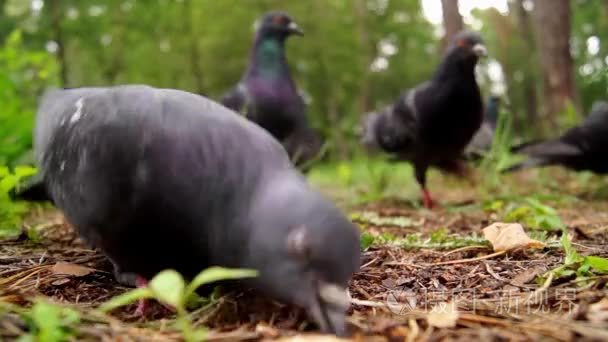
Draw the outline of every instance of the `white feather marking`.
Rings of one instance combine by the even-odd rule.
[[[84,100],[82,97],[78,99],[75,104],[76,110],[70,119],[70,123],[74,123],[78,121],[82,116],[82,111],[84,104]]]

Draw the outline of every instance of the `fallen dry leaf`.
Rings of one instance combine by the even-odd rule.
[[[275,338],[279,337],[280,333],[280,331],[262,322],[262,323],[257,324],[255,329],[257,333],[261,335],[265,338]]]
[[[507,251],[519,248],[541,248],[545,246],[542,242],[532,239],[525,233],[521,224],[515,223],[507,223],[497,222],[483,229],[484,237],[492,244],[494,251],[498,252],[503,251]]]
[[[457,309],[456,304],[452,302],[448,303],[443,302],[433,307],[431,311],[427,316],[427,321],[429,325],[439,328],[448,328],[455,327],[459,317],[459,313]]]
[[[510,291],[514,290],[518,291],[524,285],[529,283],[535,279],[539,274],[543,273],[548,269],[544,266],[536,266],[538,267],[533,267],[525,270],[521,272],[514,276],[508,284],[504,286],[505,291]]]
[[[604,298],[596,303],[590,305],[588,311],[586,315],[588,320],[595,323],[602,323],[608,321],[608,298]]]
[[[59,274],[75,276],[80,277],[85,276],[95,271],[96,270],[88,267],[70,263],[61,262],[57,262],[52,268],[51,270],[53,274]]]

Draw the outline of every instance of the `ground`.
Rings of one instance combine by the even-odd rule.
[[[593,270],[578,269],[580,262],[570,267],[573,271],[550,272],[568,262],[561,237],[567,231],[578,256],[608,257],[608,201],[602,194],[603,180],[595,176],[574,174],[560,170],[534,170],[504,177],[493,185],[468,182],[459,181],[433,173],[428,181],[441,207],[431,211],[419,207],[412,178],[387,181],[381,194],[362,201],[347,200],[366,190],[355,171],[337,167],[336,176],[312,177],[316,186],[336,200],[361,228],[365,238],[362,265],[350,284],[349,292],[352,300],[348,321],[355,340],[393,341],[406,340],[608,340],[608,276]],[[57,210],[39,208],[32,211],[24,222],[24,233],[20,238],[0,244],[0,335],[7,341],[27,333],[34,334],[44,330],[33,306],[42,297],[78,313],[72,321],[66,314],[54,327],[62,329],[65,338],[76,340],[114,340],[119,341],[182,340],[180,329],[175,326],[174,314],[155,302],[145,318],[133,317],[134,304],[117,309],[107,316],[94,310],[98,305],[130,289],[116,283],[111,273],[111,265],[103,256],[83,245]],[[231,289],[217,292],[208,304],[188,313],[194,327],[206,327],[208,340],[251,340],[303,336],[313,340],[317,330],[301,310],[265,299],[251,292]],[[528,234],[545,242],[545,247],[496,253],[482,235],[482,229],[492,223],[508,219],[520,220]],[[546,214],[549,221],[555,216],[565,224],[566,229],[534,229],[534,219]],[[557,210],[557,215],[522,210],[526,198],[533,198]],[[394,197],[403,184],[402,197]]]

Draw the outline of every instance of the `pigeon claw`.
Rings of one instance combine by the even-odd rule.
[[[138,302],[138,304],[134,313],[135,316],[138,317],[144,317],[148,307],[148,303],[147,299],[139,299]]]
[[[424,207],[428,209],[432,209],[435,207],[435,203],[432,198],[429,191],[426,189],[422,189],[422,198]]]
[[[149,299],[143,298],[138,300],[138,303],[134,315],[137,317],[145,317],[149,306]],[[148,286],[148,281],[144,278],[140,276],[136,276],[136,288],[140,288]],[[169,312],[173,313],[177,312],[176,308],[168,304],[162,304]]]
[[[137,317],[144,317],[148,307],[148,301],[146,298],[142,298],[138,300],[138,304],[134,314]],[[139,288],[145,287],[148,285],[148,281],[144,278],[140,276],[137,276],[135,281],[136,283],[136,287]]]

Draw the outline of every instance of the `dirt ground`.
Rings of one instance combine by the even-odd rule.
[[[351,282],[349,290],[352,300],[348,321],[353,340],[387,341],[450,340],[608,340],[608,276],[597,276],[585,279],[565,278],[537,281],[537,277],[564,263],[562,248],[554,247],[497,254],[486,244],[447,249],[427,248],[405,249],[390,243],[373,245],[363,252],[362,266]],[[152,310],[144,319],[133,317],[134,306],[130,305],[103,316],[93,314],[93,308],[128,289],[116,283],[111,273],[111,265],[103,256],[83,245],[59,213],[52,209],[34,211],[26,221],[25,228],[39,232],[34,240],[25,237],[0,244],[0,303],[12,303],[19,308],[27,308],[36,296],[44,296],[75,308],[82,316],[80,323],[73,327],[75,340],[131,341],[180,340],[180,334],[172,326],[173,314],[155,303]],[[212,304],[192,312],[191,317],[195,325],[209,327],[208,340],[251,340],[283,338],[297,336],[315,340],[316,328],[301,310],[265,299],[249,291],[231,290],[222,293]],[[376,234],[389,233],[398,238],[417,233],[427,236],[441,227],[461,236],[470,236],[498,219],[495,213],[482,210],[480,206],[459,210],[448,210],[449,205],[474,204],[476,195],[467,184],[444,186],[442,182],[433,185],[443,207],[432,211],[415,208],[407,201],[385,200],[360,206],[350,210],[375,212],[381,217],[405,217],[409,223],[404,226],[355,220],[366,232]],[[576,201],[553,204],[572,236],[575,249],[582,255],[608,256],[608,201],[591,196],[578,186],[556,178],[561,190],[575,197]],[[0,334],[4,340],[13,340],[29,327],[16,310],[0,308]],[[94,269],[85,275],[56,273],[57,262],[84,266]],[[520,182],[534,183],[520,177]]]

